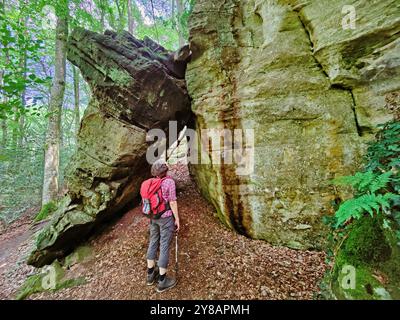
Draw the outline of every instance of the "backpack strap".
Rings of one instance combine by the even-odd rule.
[[[168,179],[170,179],[174,181],[172,177],[168,176],[166,176],[160,179],[163,181],[161,181],[160,188],[161,190],[161,186],[162,182]],[[170,206],[169,201],[165,201],[167,205],[167,210],[171,210]]]

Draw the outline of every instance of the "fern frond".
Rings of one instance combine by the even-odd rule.
[[[333,180],[333,184],[338,185],[349,185],[361,192],[370,191],[368,192],[375,193],[381,189],[386,187],[391,180],[392,171],[389,171],[382,174],[377,174],[371,171],[367,171],[365,172],[358,172],[351,176],[345,176],[339,177]]]
[[[372,217],[374,213],[379,214],[380,210],[385,210],[390,208],[390,201],[400,200],[400,196],[392,193],[387,193],[383,195],[381,194],[365,194],[361,196],[347,200],[341,204],[338,210],[335,215],[337,219],[336,227],[338,227],[347,221],[351,218],[354,218],[358,219],[362,217],[365,212],[369,213]]]
[[[364,173],[361,173],[360,183],[358,185],[354,186],[360,191],[368,190],[370,185],[377,179],[376,173],[375,175],[372,171],[368,171]]]
[[[374,193],[379,190],[386,187],[391,180],[392,171],[389,171],[375,177],[368,187],[368,190],[372,193]]]
[[[333,184],[338,185],[349,185],[353,187],[355,187],[361,184],[365,184],[373,180],[375,176],[373,172],[372,171],[368,171],[366,172],[358,172],[353,175],[349,176],[342,176],[332,180]]]

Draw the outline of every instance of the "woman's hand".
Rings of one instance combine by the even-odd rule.
[[[177,201],[171,201],[170,204],[171,209],[173,213],[175,220],[175,222],[176,230],[174,231],[178,232],[180,228],[180,223],[179,219],[178,208]]]
[[[179,219],[175,219],[175,228],[176,226],[175,232],[178,232],[180,228],[180,223]]]

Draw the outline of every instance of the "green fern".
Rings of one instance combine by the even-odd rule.
[[[366,158],[366,162],[365,169],[373,171],[379,170],[388,171],[394,168],[398,170],[400,167],[400,121],[392,121],[380,126],[381,130],[377,133],[376,137],[376,141],[371,142],[367,151]]]
[[[391,206],[390,201],[400,201],[400,196],[389,192],[384,194],[365,194],[358,197],[347,200],[341,204],[335,215],[337,220],[336,223],[336,228],[343,224],[351,218],[355,218],[357,219],[361,218],[364,214],[366,212],[373,216],[375,211],[376,215],[381,211],[387,211]]]
[[[367,171],[365,172],[358,172],[354,175],[350,176],[344,176],[334,179],[333,183],[337,185],[349,185],[356,189],[357,191],[362,192],[367,192],[374,193],[381,189],[385,188],[391,180],[392,172],[390,171],[386,172],[382,174],[377,174],[371,171]]]
[[[389,171],[377,176],[373,179],[373,180],[368,186],[368,191],[371,191],[369,192],[374,193],[378,191],[387,187],[390,181],[391,183],[392,179],[391,177],[393,173],[392,171]]]
[[[396,177],[392,178],[393,172],[390,171],[379,174],[370,170],[365,172],[358,172],[351,176],[344,176],[333,180],[334,185],[348,185],[353,187],[356,191],[356,196],[343,202],[335,214],[336,222],[335,227],[337,228],[352,218],[359,219],[366,213],[369,213],[372,217],[374,213],[378,214],[382,211],[388,211],[391,207],[391,201],[395,202],[400,200],[400,196],[390,192],[385,192],[385,188],[389,188],[389,184],[393,181],[397,181]]]

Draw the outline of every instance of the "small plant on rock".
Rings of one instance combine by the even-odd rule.
[[[352,187],[355,191],[354,197],[341,203],[335,214],[336,221],[335,226],[337,228],[345,224],[353,219],[360,219],[366,214],[373,216],[376,214],[384,213],[396,218],[399,212],[400,198],[400,179],[399,175],[400,165],[400,121],[393,121],[381,126],[382,129],[378,132],[376,141],[370,144],[366,156],[366,164],[362,171],[358,172],[351,176],[340,177],[332,181],[337,185],[347,185]]]

